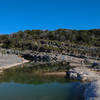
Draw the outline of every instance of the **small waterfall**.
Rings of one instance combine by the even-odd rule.
[[[89,83],[85,86],[84,97],[85,100],[100,100],[100,81],[98,80],[94,81],[93,81]]]

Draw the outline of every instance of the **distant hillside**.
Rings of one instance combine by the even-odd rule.
[[[4,48],[10,48],[24,50],[32,50],[42,52],[49,52],[53,51],[62,52],[63,50],[67,52],[73,53],[74,52],[82,52],[82,53],[86,52],[90,52],[89,49],[90,47],[95,49],[95,52],[98,53],[100,50],[96,50],[95,48],[99,48],[100,46],[100,29],[86,30],[77,30],[61,29],[57,29],[59,30],[52,31],[44,30],[46,31],[42,30],[33,30],[19,31],[19,32],[8,35],[0,35],[0,43],[3,45],[0,45],[1,46]],[[94,52],[94,51],[90,51],[93,52]]]
[[[14,42],[18,43],[18,41],[24,41],[24,40],[28,42],[28,40],[38,39],[53,40],[64,41],[68,41],[78,43],[83,43],[90,44],[96,46],[100,46],[100,29],[86,30],[75,30],[61,29],[57,29],[59,30],[52,31],[44,30],[46,31],[40,30],[32,30],[20,31],[16,33],[9,35],[0,35],[0,40],[1,44],[3,41],[3,43],[7,42],[11,43],[11,42],[15,43]]]

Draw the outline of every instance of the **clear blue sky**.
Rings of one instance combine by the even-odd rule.
[[[0,0],[0,33],[11,33],[19,31],[17,30],[35,29],[43,29],[54,30],[59,28],[74,29],[89,29],[100,28],[100,0]]]

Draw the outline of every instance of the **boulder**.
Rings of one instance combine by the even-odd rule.
[[[75,73],[71,72],[70,74],[70,78],[73,79],[77,79],[77,73]]]

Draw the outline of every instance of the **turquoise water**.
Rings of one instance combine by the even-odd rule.
[[[80,95],[80,90],[78,86],[81,84],[79,83],[64,83],[55,82],[51,83],[47,84],[48,83],[37,85],[22,84],[14,83],[4,83],[0,84],[0,99],[3,100],[82,100],[81,93]]]
[[[30,73],[20,72],[22,73],[16,72],[16,73],[12,71],[10,72],[5,74],[4,76],[0,77],[0,100],[83,100],[83,89],[81,87],[82,83],[78,82],[72,82],[63,77],[45,76],[38,75],[40,76],[34,75]]]

